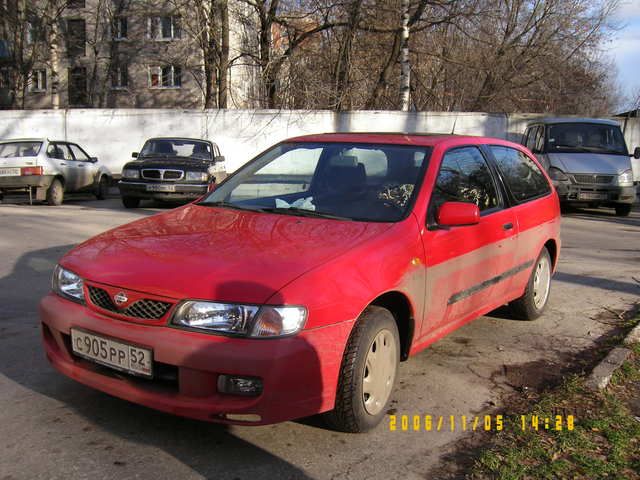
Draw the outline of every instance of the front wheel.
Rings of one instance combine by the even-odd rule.
[[[386,412],[397,374],[400,355],[400,346],[398,329],[394,318],[389,310],[376,306],[370,306],[363,313],[358,320],[350,336],[342,361],[334,410],[326,414],[326,419],[330,426],[340,431],[354,433],[369,431],[379,424]]]
[[[104,200],[108,196],[109,188],[109,180],[106,175],[102,175],[99,181],[97,186],[95,195],[98,200]]]
[[[618,204],[620,205],[615,205],[615,210],[616,216],[627,216],[631,213],[632,205],[630,204]]]
[[[140,198],[134,197],[122,197],[122,202],[125,208],[136,208],[139,206],[140,202]]]
[[[511,310],[516,318],[523,320],[534,320],[542,314],[547,304],[549,296],[551,279],[552,266],[550,254],[546,247],[544,247],[536,261],[523,296],[513,301],[509,305]]]

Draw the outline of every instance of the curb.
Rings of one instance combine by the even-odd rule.
[[[614,347],[608,354],[593,370],[585,382],[585,386],[592,390],[604,390],[608,385],[614,372],[624,363],[631,353],[631,349],[624,347]],[[624,345],[629,346],[635,343],[640,343],[640,323],[630,331],[623,341]]]

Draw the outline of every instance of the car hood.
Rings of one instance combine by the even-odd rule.
[[[565,172],[570,173],[585,173],[608,174],[619,174],[631,168],[630,160],[628,156],[622,155],[587,153],[549,153],[548,156],[551,166],[559,168]]]
[[[199,168],[206,169],[214,163],[210,160],[204,160],[195,158],[179,157],[143,157],[128,163],[123,168],[174,168],[178,167],[187,168]]]
[[[389,229],[394,224],[355,222],[251,212],[193,205],[187,206],[130,223],[99,235],[78,246],[63,257],[59,264],[88,280],[122,288],[180,299],[185,298],[211,299],[233,302],[263,303],[285,285],[306,272]],[[320,284],[309,288],[321,288]]]

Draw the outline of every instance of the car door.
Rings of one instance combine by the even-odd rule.
[[[74,157],[77,170],[77,189],[79,190],[91,188],[95,185],[95,178],[98,171],[97,163],[91,162],[89,155],[76,144],[70,143],[68,145]]]
[[[422,330],[426,335],[437,334],[439,329],[449,329],[475,316],[490,305],[495,306],[507,293],[507,286],[504,281],[513,265],[516,247],[517,229],[515,214],[508,205],[498,176],[477,145],[452,148],[444,154],[434,186],[429,209],[429,225],[423,237],[426,255],[427,291],[425,324]],[[437,225],[437,209],[446,201],[472,202],[478,205],[481,215],[478,224],[465,226],[441,227]]]
[[[70,191],[77,190],[76,186],[78,182],[77,177],[77,169],[73,155],[66,144],[62,142],[51,142],[47,149],[47,156],[55,166],[57,170],[61,172],[64,178],[65,190]]]

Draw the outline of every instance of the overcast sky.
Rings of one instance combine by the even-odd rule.
[[[615,39],[608,47],[609,54],[614,58],[618,71],[618,82],[624,94],[631,96],[634,94],[640,94],[640,0],[623,0],[617,15],[619,21],[623,27],[622,31],[617,32]]]

